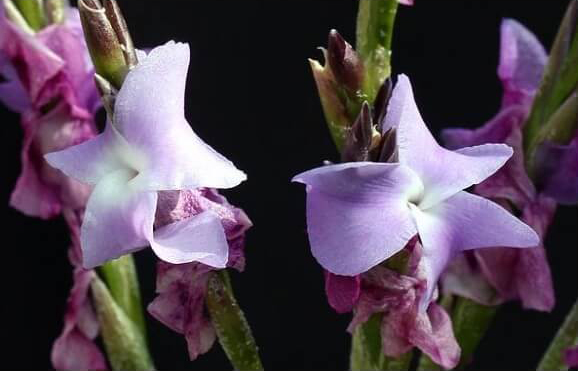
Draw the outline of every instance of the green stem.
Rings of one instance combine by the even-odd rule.
[[[136,370],[154,370],[154,366],[146,344],[144,335],[115,300],[106,285],[96,274],[91,285],[94,303],[99,320],[102,337],[112,369],[116,371],[125,370],[129,371]]]
[[[394,24],[397,11],[398,0],[360,0],[357,21],[357,36],[356,49],[364,63],[365,73],[363,91],[368,98],[369,103],[373,103],[379,89],[391,72],[390,62],[391,54],[391,46]]]
[[[539,364],[536,370],[543,371],[566,370],[569,368],[564,361],[564,356],[566,349],[574,346],[578,346],[578,299],[574,304],[562,325],[550,345]]]
[[[412,351],[408,352],[396,358],[389,357],[383,354],[381,331],[382,313],[372,315],[365,323],[358,326],[353,334],[350,358],[350,370],[355,371],[386,370],[391,371],[405,371],[409,369],[412,357]]]
[[[126,255],[114,260],[106,263],[100,267],[100,271],[114,300],[119,306],[135,324],[144,336],[146,333],[146,329],[144,313],[140,293],[138,278],[135,265],[134,260],[132,255]]]
[[[206,302],[211,319],[221,345],[235,369],[240,371],[259,370],[263,370],[258,352],[258,348],[252,335],[251,330],[234,296],[232,286],[228,274],[226,270],[221,270],[214,273],[209,278]]]
[[[483,338],[499,307],[495,306],[486,306],[475,302],[469,299],[463,297],[459,297],[455,300],[454,309],[452,315],[452,319],[455,337],[461,348],[461,359],[458,368],[465,366],[470,362],[475,351],[479,343]]]
[[[12,0],[20,12],[27,22],[30,27],[35,31],[39,31],[46,25],[43,6],[42,1],[38,0]]]
[[[554,130],[558,132],[570,131],[573,125],[575,130],[576,121],[571,119],[562,120],[558,116],[554,121],[550,120],[560,109],[562,105],[570,99],[572,94],[576,94],[578,79],[578,29],[575,24],[578,18],[578,0],[572,0],[569,5],[559,28],[548,59],[540,85],[533,102],[529,116],[524,126],[524,147],[527,170],[531,177],[535,176],[534,161],[534,156],[537,149],[542,142],[550,137],[549,131]],[[549,138],[560,144],[567,144],[567,137]],[[549,122],[549,127],[543,126]],[[552,128],[555,123],[558,127]],[[568,113],[568,108],[563,109]]]
[[[26,20],[20,11],[15,5],[12,1],[4,1],[3,3],[5,10],[5,14],[8,19],[26,33],[31,35],[36,32],[31,28]]]

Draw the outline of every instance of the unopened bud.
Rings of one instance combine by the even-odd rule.
[[[126,62],[130,69],[134,67],[138,62],[134,45],[125,20],[119,7],[116,1],[112,0],[104,0],[104,6],[111,24],[115,31],[124,52]]]
[[[338,149],[342,149],[346,133],[352,121],[349,116],[346,105],[342,101],[339,96],[336,82],[331,70],[328,66],[322,66],[317,60],[309,59],[310,64],[317,87],[325,117],[332,137]]]
[[[342,152],[342,162],[368,161],[370,148],[373,140],[373,124],[370,105],[366,102],[364,102],[358,117],[347,135],[345,145]]]
[[[379,90],[374,104],[374,117],[373,117],[376,127],[379,132],[382,132],[383,124],[387,110],[388,104],[391,97],[393,85],[392,81],[389,76],[382,85]]]
[[[136,64],[136,58],[134,48],[124,20],[113,0],[104,0],[104,7],[99,0],[79,0],[78,7],[87,45],[91,55],[96,72],[103,78],[110,82],[113,87],[120,89],[123,81],[130,68]]]
[[[395,128],[391,128],[383,134],[380,146],[380,151],[379,155],[378,162],[390,163],[394,162],[398,162],[397,137]]]
[[[363,65],[357,53],[350,44],[346,42],[336,30],[331,30],[328,39],[327,61],[338,84],[345,88],[350,93],[356,94],[361,88],[363,81]]]

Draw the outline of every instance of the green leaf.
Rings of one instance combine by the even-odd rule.
[[[568,370],[569,367],[565,364],[564,356],[567,349],[578,345],[578,299],[574,304],[562,325],[550,345],[539,364],[536,370],[544,371]]]
[[[560,26],[549,56],[548,62],[545,69],[541,84],[535,96],[530,114],[524,126],[524,143],[525,155],[528,173],[533,177],[535,170],[533,166],[535,153],[539,145],[548,137],[554,138],[557,136],[544,133],[544,130],[552,130],[552,125],[544,129],[544,126],[568,99],[576,92],[578,81],[578,0],[571,0]],[[556,118],[557,125],[575,125],[571,122],[564,123]],[[557,133],[564,129],[559,127],[554,129]],[[560,141],[559,144],[567,144]]]
[[[214,327],[221,345],[235,369],[240,371],[259,370],[264,370],[259,357],[258,349],[246,319],[235,298],[227,271],[225,269],[213,273],[209,279],[206,303]]]
[[[461,348],[461,359],[458,368],[461,368],[469,363],[479,343],[485,334],[497,312],[498,306],[486,306],[475,302],[469,299],[462,297],[458,297],[455,301],[454,309],[452,315],[452,321],[454,330],[454,334]]]
[[[350,370],[355,371],[386,370],[391,371],[404,371],[409,369],[412,356],[412,351],[408,352],[397,358],[388,357],[384,355],[383,350],[381,332],[381,325],[383,314],[377,313],[370,317],[367,321],[356,328],[353,335],[350,359]]]
[[[125,370],[129,371],[134,370],[154,370],[154,366],[146,345],[144,336],[139,329],[122,308],[118,305],[103,281],[99,278],[96,275],[91,286],[97,315],[99,320],[101,332],[109,361],[113,370]]]
[[[15,5],[12,1],[7,0],[3,2],[5,10],[6,17],[21,30],[28,34],[34,34],[35,32],[30,26],[20,11]]]
[[[35,31],[39,31],[46,26],[46,22],[44,14],[44,10],[42,0],[12,0],[24,18],[27,22],[31,29]]]

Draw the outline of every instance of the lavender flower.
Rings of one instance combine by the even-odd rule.
[[[158,295],[148,307],[149,313],[158,320],[173,330],[184,335],[187,341],[190,359],[193,360],[210,349],[216,338],[215,330],[205,309],[205,300],[209,275],[214,269],[199,262],[175,265],[159,261],[157,267],[157,291]],[[229,247],[229,259],[226,266],[242,271],[244,267],[244,242],[245,232],[252,224],[243,211],[230,205],[224,197],[218,194],[216,190],[203,188],[191,191],[172,191],[159,193],[159,205],[156,216],[156,222],[160,226],[181,221],[209,211],[218,216],[225,231]]]
[[[522,139],[522,130],[546,62],[546,52],[533,34],[516,21],[507,19],[502,22],[501,51],[498,73],[504,88],[502,107],[499,113],[482,127],[474,130],[466,129],[447,129],[442,134],[445,143],[453,149],[489,142],[510,144],[514,153],[504,167],[474,188],[474,192],[484,197],[490,198],[515,209],[510,211],[521,213],[521,219],[530,225],[543,237],[553,217],[556,207],[556,201],[538,191],[526,172]],[[538,248],[523,250],[500,247],[471,252],[467,259],[458,259],[454,264],[461,267],[452,267],[444,277],[444,291],[465,296],[484,304],[497,304],[506,300],[521,299],[524,307],[545,311],[551,310],[555,301],[550,270],[543,245],[539,244]],[[550,179],[549,186],[553,193],[557,185],[552,177],[544,175],[544,179]],[[569,174],[568,167],[556,164],[557,171]],[[543,155],[551,162],[558,156]],[[506,244],[495,245],[510,247]],[[569,156],[568,163],[573,162]],[[466,271],[468,278],[464,281]]]
[[[35,34],[29,34],[15,25],[6,17],[4,6],[0,6],[0,73],[8,80],[0,84],[0,101],[10,108],[22,114],[22,123],[24,134],[24,143],[22,151],[22,171],[10,200],[10,204],[27,215],[48,218],[59,214],[63,208],[77,209],[85,204],[90,191],[88,187],[66,176],[46,164],[43,155],[84,141],[94,136],[93,114],[99,106],[98,94],[92,79],[93,74],[76,9],[68,9],[66,20],[63,24],[52,25]]]
[[[189,57],[189,45],[170,42],[154,49],[129,72],[116,98],[112,123],[108,123],[105,131],[94,139],[66,150],[45,155],[48,162],[68,175],[95,187],[88,201],[81,232],[81,241],[84,267],[93,267],[120,256],[138,250],[149,243],[161,260],[172,263],[200,262],[215,267],[224,268],[228,259],[228,247],[224,229],[217,214],[209,211],[157,229],[152,233],[159,191],[197,189],[203,187],[232,188],[245,179],[245,175],[195,135],[184,117],[184,93]]]
[[[452,151],[440,147],[428,130],[420,115],[414,100],[409,78],[401,74],[393,92],[386,115],[383,131],[396,128],[399,163],[359,162],[325,166],[297,175],[293,180],[307,185],[307,214],[308,232],[313,254],[324,268],[335,274],[352,276],[365,272],[400,251],[417,232],[420,237],[424,250],[422,264],[427,283],[426,293],[421,297],[420,308],[424,312],[430,302],[438,277],[450,260],[461,251],[478,248],[502,245],[521,247],[533,247],[539,243],[539,238],[533,230],[495,203],[461,190],[484,180],[500,168],[513,153],[510,147],[500,144],[489,144]]]

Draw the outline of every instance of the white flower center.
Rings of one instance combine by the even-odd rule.
[[[416,181],[412,182],[412,184],[407,190],[407,196],[408,202],[409,202],[417,206],[420,204],[424,197],[424,192],[425,190],[423,182],[418,178],[420,177],[416,177]]]

